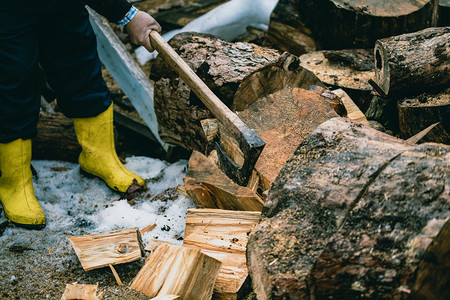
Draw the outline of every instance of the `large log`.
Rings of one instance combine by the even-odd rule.
[[[182,33],[173,37],[169,43],[218,97],[228,106],[235,110],[244,109],[250,104],[261,97],[275,92],[286,87],[307,86],[313,84],[322,85],[320,81],[311,73],[299,66],[298,58],[292,55],[281,55],[274,50],[247,43],[229,43],[211,35],[192,33]],[[204,152],[207,144],[206,138],[201,127],[200,121],[211,117],[211,114],[172,69],[159,57],[155,60],[151,75],[151,79],[155,80],[155,109],[157,116],[161,135],[165,141],[179,145],[187,149]]]
[[[352,0],[280,0],[272,13],[268,34],[269,40],[276,40],[281,49],[286,48],[291,44],[297,45],[293,47],[288,48],[299,51],[293,53],[299,55],[313,50],[309,42],[303,45],[295,40],[307,34],[315,39],[318,49],[372,48],[376,40],[382,38],[420,30],[432,26],[436,26],[437,16],[438,0],[425,0],[421,1],[411,0],[392,1],[388,0],[372,0],[368,1]],[[307,39],[301,38],[302,42]]]
[[[73,121],[65,116],[61,113],[52,114],[41,111],[39,115],[39,118],[37,126],[37,134],[33,141],[32,154],[34,159],[60,160],[72,162],[77,162],[79,154],[81,153],[81,146],[79,145],[73,125]]]
[[[260,177],[261,181],[260,185],[263,191],[269,190],[271,184],[275,179],[281,169],[291,157],[303,139],[313,130],[322,123],[330,119],[338,116],[329,102],[327,98],[313,91],[297,88],[292,89],[284,89],[260,99],[238,114],[241,119],[251,128],[254,128],[260,137],[265,141],[266,145],[255,165],[255,169]]]
[[[399,96],[416,95],[422,92],[445,87],[450,83],[450,27],[435,27],[412,33],[395,36],[379,40],[376,42],[374,50],[375,58],[375,77],[374,81],[381,96]]]
[[[397,294],[405,298],[405,291],[412,288],[411,276],[424,252],[413,240],[420,242],[431,241],[433,234],[428,238],[419,238],[421,232],[432,219],[442,220],[449,217],[448,180],[448,167],[449,147],[438,145],[417,146],[372,129],[341,118],[336,118],[324,123],[312,132],[300,145],[294,155],[281,171],[273,185],[265,204],[261,221],[250,235],[247,250],[247,261],[254,288],[259,299],[307,299],[317,297],[330,297],[347,299],[351,296],[369,297],[375,285],[382,286],[387,299]],[[382,271],[377,277],[377,263],[370,264],[370,255],[378,255],[386,260],[380,267]],[[402,258],[408,258],[408,249],[418,256],[407,263],[402,259],[397,263],[393,251]],[[345,268],[346,263],[358,263],[357,255],[361,256],[361,264],[368,263],[363,267]],[[342,249],[341,256],[334,256],[333,246]],[[346,255],[353,253],[356,257],[346,261]],[[438,233],[443,223],[439,223],[433,233]],[[337,244],[338,238],[345,239],[345,243]],[[387,283],[393,273],[396,280]],[[362,247],[346,247],[357,243]],[[394,251],[403,240],[403,246]],[[319,262],[324,268],[316,267]],[[360,272],[368,275],[359,277]],[[348,248],[355,252],[345,252]],[[341,264],[336,265],[339,257]],[[338,273],[347,275],[333,276]]]

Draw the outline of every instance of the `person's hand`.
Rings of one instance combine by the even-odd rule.
[[[140,11],[139,10],[134,17],[125,27],[130,36],[131,41],[135,44],[144,46],[149,52],[153,52],[154,50],[151,44],[149,35],[152,30],[156,30],[157,32],[161,32],[161,27],[157,21],[147,13]]]

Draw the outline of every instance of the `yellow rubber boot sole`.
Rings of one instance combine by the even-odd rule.
[[[85,172],[100,178],[112,189],[119,192],[125,193],[131,185],[136,184],[143,187],[146,183],[141,177],[127,169],[121,162],[117,155],[114,143],[113,120],[113,106],[111,105],[106,111],[95,117],[87,118],[74,118],[74,125],[78,141],[82,147],[82,152],[79,157],[79,162],[81,169]]]
[[[46,222],[45,215],[41,207],[36,198],[32,181],[32,174],[30,165],[31,161],[31,140],[25,140],[19,139],[12,142],[4,144],[0,143],[0,169],[1,173],[0,182],[0,200],[3,206],[6,216],[10,221],[15,223],[20,226],[33,229],[40,229],[44,227]]]

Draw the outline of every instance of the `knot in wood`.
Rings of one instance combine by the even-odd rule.
[[[118,252],[123,254],[127,252],[128,250],[128,244],[126,243],[121,243],[117,248],[117,250]]]

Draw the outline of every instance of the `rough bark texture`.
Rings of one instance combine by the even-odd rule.
[[[410,0],[395,1],[385,0],[372,0],[368,1],[354,0],[280,0],[272,13],[268,34],[269,39],[278,40],[281,50],[291,44],[299,45],[294,39],[305,34],[311,35],[318,44],[318,48],[327,49],[372,48],[376,40],[381,38],[419,30],[432,26],[436,26],[437,16],[438,0],[424,0],[420,1]],[[309,52],[306,46],[299,51]],[[289,35],[281,33],[288,30]],[[303,54],[294,52],[298,55]]]
[[[444,87],[450,84],[450,27],[435,27],[412,33],[400,35],[379,40],[376,42],[374,51],[375,57],[375,82],[381,89],[383,94],[395,96],[400,94],[404,96],[418,94],[424,91]]]
[[[440,123],[423,138],[422,141],[450,144],[450,99],[448,94],[449,88],[446,92],[434,96],[433,98],[442,98],[446,97],[447,101],[433,106],[432,101],[428,104],[425,97],[425,103],[421,103],[419,99],[405,99],[398,102],[399,127],[402,137],[406,139],[418,133],[422,130],[433,124],[438,122]]]
[[[365,193],[348,214],[344,222],[318,258],[310,275],[312,284],[309,288],[317,298],[324,299],[329,297],[346,299],[359,298],[388,299],[407,299],[413,287],[415,275],[419,262],[423,258],[429,244],[440,231],[450,214],[449,179],[448,162],[450,158],[449,147],[433,144],[423,144],[403,153],[389,164],[370,184]],[[448,240],[439,242],[439,244],[448,243]]]
[[[169,43],[218,97],[228,106],[236,110],[243,109],[261,97],[268,95],[286,87],[305,87],[312,84],[323,85],[315,75],[302,68],[297,57],[287,54],[280,55],[277,51],[247,43],[229,43],[214,36],[194,33],[181,33],[173,38]],[[162,140],[204,153],[207,143],[199,121],[212,117],[210,113],[179,77],[161,58],[157,58],[151,71],[151,79],[155,80],[155,110],[160,128],[160,133]]]
[[[386,297],[405,296],[400,287],[404,282],[411,285],[409,268],[416,267],[424,248],[410,246],[431,219],[441,220],[449,217],[448,180],[448,147],[439,145],[414,146],[406,142],[369,128],[341,118],[336,118],[324,123],[310,134],[300,145],[294,155],[281,171],[270,191],[264,207],[262,220],[249,237],[247,255],[249,270],[258,299],[281,299],[285,297],[293,299],[305,299],[330,295],[336,298],[341,295],[372,295],[373,287],[382,286]],[[346,259],[348,253],[362,256],[361,265],[367,257],[367,266],[360,270],[359,266],[346,269],[344,264],[352,262]],[[407,249],[413,249],[419,258],[408,263],[403,259],[408,257]],[[400,265],[391,254],[401,242],[404,248],[399,248]],[[333,276],[338,271],[332,268],[338,260],[345,276]],[[384,259],[377,274],[377,264],[370,265],[370,259]],[[382,281],[390,281],[390,275],[395,277],[395,284]],[[407,239],[400,242],[394,239],[403,236]],[[314,267],[320,263],[325,267]],[[338,242],[347,239],[344,244]],[[373,247],[364,244],[363,240]]]

